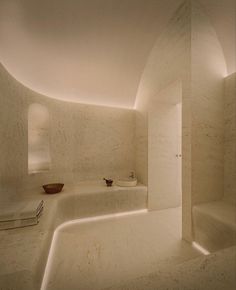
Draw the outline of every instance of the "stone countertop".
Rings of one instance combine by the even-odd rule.
[[[101,182],[82,182],[77,185],[71,186],[65,186],[62,192],[57,194],[45,194],[40,190],[36,190],[24,193],[21,199],[26,201],[30,200],[43,199],[45,203],[43,212],[38,225],[21,228],[0,231],[0,289],[20,290],[19,289],[29,290],[39,289],[41,284],[42,279],[53,234],[56,226],[66,220],[64,214],[58,219],[61,209],[71,212],[71,204],[65,209],[63,207],[67,198],[94,197],[99,198],[101,193],[105,194],[105,199],[116,196],[116,198],[113,203],[117,203],[117,198],[123,194],[127,194],[122,197],[128,197],[130,193],[134,192],[134,188],[120,187],[117,186],[107,187]],[[147,187],[143,185],[139,184],[135,187],[135,191],[141,197],[136,207],[146,207],[147,191]],[[122,202],[118,201],[119,205],[121,204],[121,211],[123,211]],[[108,205],[114,206],[109,199]],[[128,209],[131,204],[131,199],[128,205]],[[131,198],[137,198],[134,194]],[[115,210],[120,210],[116,206]],[[124,211],[127,210],[125,206]],[[103,208],[101,210],[107,210]]]

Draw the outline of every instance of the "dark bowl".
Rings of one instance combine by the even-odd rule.
[[[43,185],[43,186],[45,193],[49,194],[53,194],[61,192],[62,189],[64,185],[63,183],[52,183],[54,184],[49,184]]]

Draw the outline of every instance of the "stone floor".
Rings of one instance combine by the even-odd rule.
[[[144,276],[116,285],[106,288],[106,290],[236,290],[236,245],[213,253],[209,255],[200,257],[186,261],[177,265],[172,265],[168,267],[156,270],[154,273]]]
[[[72,289],[81,290],[95,290],[108,288],[115,289],[125,289],[124,285],[133,281],[137,281],[157,271],[165,271],[202,255],[191,246],[191,245],[181,240],[181,208],[174,208],[165,210],[107,219],[80,224],[75,224],[69,225],[63,228],[57,233],[56,242],[54,241],[54,245],[52,258],[50,265],[47,269],[45,288],[48,290]],[[132,287],[126,289],[135,289],[135,285],[131,283]]]

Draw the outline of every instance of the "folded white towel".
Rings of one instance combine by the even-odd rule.
[[[36,218],[41,212],[44,203],[43,200],[37,201],[39,200],[36,201],[22,202],[7,204],[2,204],[0,207],[0,222],[17,220],[28,219]]]
[[[0,230],[4,230],[18,228],[35,225],[38,224],[40,215],[42,214],[43,207],[41,207],[41,209],[37,216],[35,217],[24,219],[11,220],[3,221],[0,222]]]
[[[43,209],[43,203],[39,203],[42,205],[39,208],[39,209],[36,216],[34,217],[27,218],[23,219],[19,219],[11,220],[0,221],[0,230],[3,230],[16,228],[29,226],[38,224],[39,220],[40,215],[41,216]]]

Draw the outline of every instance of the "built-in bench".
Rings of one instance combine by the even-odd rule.
[[[211,252],[228,247],[236,244],[236,205],[229,203],[225,200],[216,201],[197,205],[193,206],[193,219],[194,239],[196,242],[206,249]]]
[[[147,187],[142,185],[138,185],[132,188],[122,188],[117,186],[107,187],[101,183],[82,183],[76,186],[66,187],[60,194],[48,195],[44,194],[39,191],[32,192],[24,197],[25,201],[36,199],[43,199],[45,202],[43,214],[38,225],[21,228],[0,231],[0,289],[23,290],[36,290],[40,289],[50,247],[53,235],[56,228],[63,223],[70,220],[122,212],[136,211],[147,207]]]

